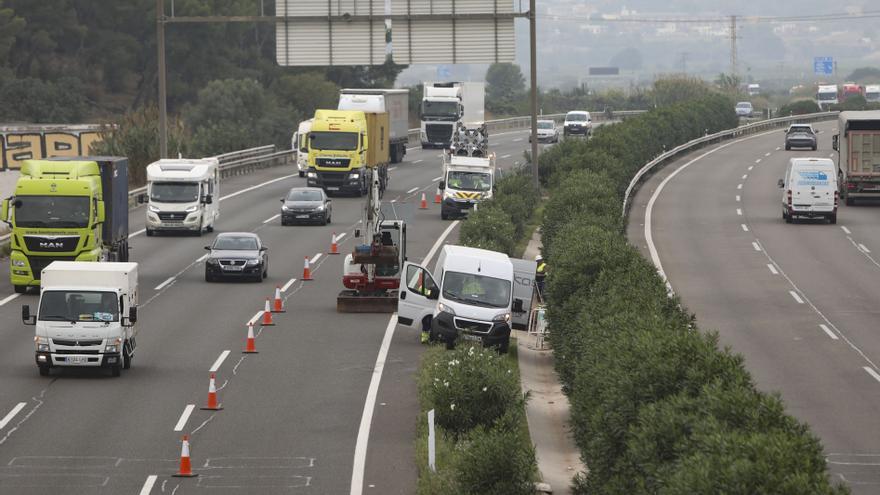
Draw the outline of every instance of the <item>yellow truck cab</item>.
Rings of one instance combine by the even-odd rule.
[[[359,195],[365,195],[370,184],[369,176],[372,170],[377,170],[380,178],[380,190],[384,191],[387,180],[387,167],[390,159],[389,150],[389,122],[387,113],[372,113],[361,111],[317,110],[309,136],[307,185],[311,187],[320,187],[329,193],[353,193]]]

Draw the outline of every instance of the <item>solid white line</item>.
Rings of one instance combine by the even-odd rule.
[[[279,213],[263,221],[262,223],[265,224],[269,223],[273,221],[281,216],[281,214]]]
[[[794,291],[792,290],[789,291],[790,294],[795,300],[798,304],[804,304],[804,302],[802,298]]]
[[[845,226],[841,226],[841,229],[848,235],[852,234],[851,233],[851,231]]]
[[[27,405],[24,401],[16,405],[0,422],[0,431]]]
[[[442,175],[441,177],[437,177],[433,179],[432,178],[432,182],[437,182],[443,179]]]
[[[410,194],[419,190],[419,187],[414,187],[406,192],[406,194]]]
[[[858,245],[861,250],[866,253],[870,254],[872,252],[863,244],[859,243]]]
[[[173,276],[171,277],[170,277],[159,285],[153,289],[157,291],[161,290],[169,284],[173,282],[176,278]]]
[[[779,273],[775,266],[772,264],[768,264],[767,266],[770,271],[773,275],[778,275]]]
[[[757,164],[761,163],[762,159],[760,159],[760,158],[756,160],[755,163]]]
[[[864,365],[863,369],[876,380],[880,383],[880,374],[879,374],[872,368]]]
[[[149,475],[146,480],[139,494],[140,495],[149,495],[153,488],[153,487],[157,480],[157,475]]]
[[[742,177],[743,180],[746,180],[748,178],[748,174],[744,174]]]
[[[502,159],[506,159],[511,157],[512,155],[510,154],[506,154],[508,155],[504,155],[500,158]]]
[[[737,189],[740,190],[743,188],[743,184],[738,184]]]
[[[363,491],[365,464],[372,419],[379,387],[386,359],[397,323],[397,313],[393,313],[389,319],[373,372],[367,395],[358,433],[354,455],[354,459],[350,490],[350,495],[362,495]],[[422,264],[427,264],[432,258],[451,232],[460,222],[455,220],[440,236],[424,259]]]
[[[224,361],[228,356],[231,352],[228,350],[224,350],[219,356],[212,366],[209,370],[211,372],[217,372]]]
[[[190,416],[194,409],[195,405],[193,404],[188,404],[184,409],[179,419],[174,428],[174,431],[182,431],[186,424]]]
[[[839,338],[838,337],[828,326],[824,324],[819,324],[820,328],[832,339],[834,340],[838,340]]]
[[[13,295],[8,296],[0,301],[0,306],[2,306],[15,299],[19,297],[22,294],[17,293],[11,294]]]
[[[750,166],[749,166],[747,170],[750,171],[754,169],[754,165]]]
[[[296,278],[292,278],[281,288],[281,292],[286,292],[290,287],[296,280]]]
[[[147,230],[145,229],[141,229],[141,230],[131,233],[128,238],[130,239],[144,233]]]
[[[416,160],[411,163],[415,164],[425,161],[422,159],[418,159],[420,160]]]
[[[281,181],[296,177],[298,177],[298,174],[294,174],[281,177],[252,186],[225,196],[221,197],[218,201],[223,201],[260,188]]]
[[[736,212],[738,216],[742,216],[742,214],[743,214],[741,209],[737,207]]]
[[[254,325],[258,319],[262,316],[264,311],[260,310],[246,323],[253,325]]]
[[[745,224],[741,224],[741,227],[744,232],[748,232],[749,230],[748,226]]]
[[[736,195],[736,201],[739,202],[741,201],[741,197],[740,195]]]
[[[757,242],[754,242],[752,243],[754,250],[759,252],[761,251],[761,247],[760,246]]]

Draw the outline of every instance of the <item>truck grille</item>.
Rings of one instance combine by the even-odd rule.
[[[54,261],[74,261],[76,257],[58,257],[28,256],[27,259],[32,271],[34,279],[39,279],[42,271],[45,268]]]
[[[465,330],[477,333],[488,333],[491,328],[491,324],[458,318],[455,318],[454,322],[456,327],[460,330]]]
[[[350,158],[316,158],[316,165],[320,167],[329,167],[348,168],[350,163]]]
[[[160,212],[156,215],[158,215],[159,219],[163,221],[182,221],[186,218],[188,214],[184,212]]]
[[[53,236],[24,235],[24,243],[28,250],[34,252],[68,252],[75,251],[79,243],[80,235],[75,235]]]
[[[77,346],[93,346],[100,345],[103,341],[99,339],[95,340],[73,340],[51,339],[55,345],[68,346],[74,347]]]
[[[219,260],[219,263],[224,266],[241,266],[245,265],[246,261],[247,260]]]
[[[451,142],[452,129],[452,125],[446,124],[426,124],[426,136],[429,142],[433,143],[442,142]]]
[[[340,187],[346,184],[348,180],[348,173],[332,172],[318,172],[319,176],[324,187]]]

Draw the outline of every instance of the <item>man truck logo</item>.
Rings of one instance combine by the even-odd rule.
[[[57,241],[54,242],[50,241],[42,241],[38,244],[41,248],[50,249],[56,249],[63,248],[63,242]]]

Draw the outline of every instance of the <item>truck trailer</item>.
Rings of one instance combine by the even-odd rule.
[[[409,90],[403,89],[342,89],[337,110],[358,111],[377,114],[387,113],[389,122],[389,147],[390,163],[400,163],[405,156],[408,142]]]
[[[880,111],[848,111],[840,113],[838,120],[838,134],[833,137],[833,148],[839,153],[838,166],[838,182],[841,197],[845,198],[846,205],[851,206],[859,198],[880,198]]]

